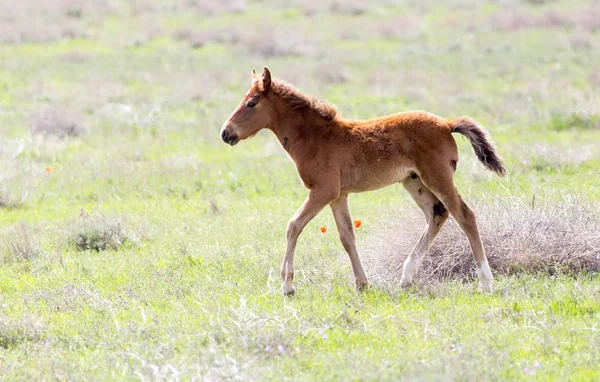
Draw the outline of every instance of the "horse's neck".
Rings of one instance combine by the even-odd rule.
[[[294,152],[298,150],[301,146],[306,144],[307,140],[311,139],[310,135],[308,131],[311,127],[304,124],[302,119],[287,119],[279,121],[272,129],[283,148],[293,157]]]
[[[308,110],[296,110],[284,109],[286,113],[279,113],[275,125],[272,129],[282,146],[290,155],[294,159],[304,151],[302,150],[309,147],[313,150],[320,146],[315,144],[318,141],[322,141],[325,132],[333,128],[334,121],[325,121],[321,118],[313,114],[315,112]]]

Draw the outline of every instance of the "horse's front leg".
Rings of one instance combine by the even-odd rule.
[[[326,206],[339,197],[339,187],[324,188],[315,186],[311,190],[308,197],[302,206],[291,219],[287,228],[287,244],[285,256],[281,268],[281,274],[283,282],[283,291],[284,295],[292,295],[296,292],[293,284],[294,270],[294,256],[298,237],[306,225]]]
[[[342,194],[339,198],[330,205],[335,219],[339,235],[340,240],[342,244],[349,256],[354,274],[356,287],[358,291],[365,289],[368,285],[366,276],[361,263],[356,246],[356,240],[351,216],[349,210],[347,194]]]

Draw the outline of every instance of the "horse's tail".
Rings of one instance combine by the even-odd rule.
[[[483,163],[485,167],[495,172],[500,176],[504,176],[506,173],[503,163],[502,158],[497,155],[494,147],[491,141],[489,133],[478,123],[469,117],[464,116],[449,122],[450,127],[452,132],[460,133],[468,138],[479,160]]]

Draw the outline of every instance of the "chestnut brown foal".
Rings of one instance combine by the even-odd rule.
[[[294,294],[294,255],[298,236],[306,225],[327,205],[331,207],[342,243],[350,258],[357,288],[362,290],[368,283],[357,252],[352,222],[348,206],[348,194],[378,189],[396,183],[401,183],[414,199],[425,215],[428,226],[404,263],[401,283],[404,287],[411,285],[417,269],[433,240],[450,214],[454,217],[468,238],[473,252],[479,278],[484,290],[491,291],[493,279],[479,234],[474,212],[463,202],[452,181],[458,160],[457,144],[452,136],[454,132],[465,135],[471,142],[477,156],[484,166],[502,176],[505,170],[490,141],[488,134],[478,123],[467,117],[449,121],[423,111],[405,112],[363,121],[343,119],[337,112],[334,106],[305,95],[287,83],[273,78],[266,67],[261,76],[252,71],[252,85],[243,100],[222,127],[221,136],[223,141],[233,146],[241,140],[251,137],[264,128],[272,130],[297,167],[301,179],[310,192],[305,202],[290,221],[287,230],[287,246],[281,269],[284,295]]]

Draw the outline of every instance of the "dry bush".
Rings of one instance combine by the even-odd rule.
[[[532,200],[531,204],[515,198],[490,202],[479,202],[473,208],[476,212],[480,231],[490,265],[494,273],[508,275],[523,273],[572,274],[600,271],[600,213],[597,207],[572,197],[559,202]],[[415,208],[399,215],[397,220],[390,221],[385,229],[369,238],[368,243],[362,252],[368,272],[373,279],[386,283],[393,279],[399,279],[403,262],[413,248],[425,227],[425,220],[421,212]],[[416,276],[426,281],[439,281],[451,278],[471,280],[476,277],[474,262],[468,240],[453,219],[449,219],[432,245]]]
[[[517,145],[512,151],[511,157],[516,158],[520,158],[519,162],[524,166],[540,171],[546,171],[549,169],[557,169],[570,168],[582,165],[595,156],[595,147],[592,143],[588,145],[584,144],[575,146],[563,145],[548,145],[540,143],[530,144],[526,145]]]
[[[299,56],[312,55],[318,51],[317,44],[315,40],[298,29],[287,29],[283,28],[275,29],[263,29],[258,30],[255,34],[244,37],[243,45],[248,49],[250,54],[256,54],[265,57],[292,56]]]
[[[10,189],[5,187],[1,187],[0,190],[0,209],[7,209],[5,210],[20,208],[23,204],[24,198],[23,194],[18,197],[14,196]]]
[[[55,106],[48,106],[33,114],[30,123],[30,130],[32,134],[36,134],[51,135],[63,138],[70,136],[78,136],[88,131],[81,116],[77,114]]]
[[[189,28],[180,28],[173,33],[173,39],[177,41],[184,41],[188,43],[192,48],[199,48],[203,46],[207,43],[211,41],[211,36],[209,32],[204,30],[200,31]]]
[[[193,48],[199,48],[210,42],[221,43],[235,43],[239,42],[243,33],[241,29],[234,27],[203,30],[198,30],[187,27],[185,28],[181,28],[175,31],[173,38],[178,41],[185,41]]]
[[[233,25],[225,28],[205,29],[200,29],[192,27],[183,27],[178,29],[172,34],[172,38],[177,41],[183,41],[189,44],[193,48],[200,48],[209,43],[235,44],[246,51],[250,54],[266,57],[311,55],[318,51],[317,46],[317,41],[313,37],[308,35],[298,28],[272,28],[258,27],[254,29],[244,29],[238,26]]]
[[[589,80],[591,84],[595,87],[596,87],[600,88],[600,70],[596,70],[589,75]]]
[[[598,114],[583,112],[573,112],[569,114],[557,114],[553,115],[549,123],[548,127],[553,130],[560,131],[572,129],[600,129],[600,115]]]
[[[376,34],[380,37],[388,39],[398,39],[415,38],[422,32],[422,21],[415,17],[405,16],[401,16],[393,19],[379,22],[374,25]]]
[[[131,6],[134,14],[171,12],[180,12],[193,13],[204,16],[227,13],[243,13],[247,11],[247,0],[185,0],[165,1],[143,0],[135,0]]]
[[[569,46],[570,46],[572,50],[581,51],[585,51],[593,48],[593,46],[592,42],[588,36],[584,35],[577,35],[569,38]]]
[[[4,234],[0,239],[0,263],[11,263],[23,261],[31,261],[38,257],[42,252],[37,244],[36,235],[32,228],[24,224],[20,224]]]
[[[94,15],[95,16],[102,15],[114,11],[107,0],[22,0],[18,1],[8,1],[0,3],[0,20],[7,21],[12,21],[30,19],[33,17],[39,17],[50,18],[54,20],[62,17],[71,18],[80,18],[84,16]]]
[[[359,0],[299,0],[293,2],[293,6],[298,7],[304,16],[312,16],[321,13],[335,13],[345,15],[352,15],[356,16],[365,14],[375,5],[367,1]]]
[[[345,83],[351,79],[351,72],[349,68],[343,64],[332,59],[325,62],[317,66],[314,72],[314,76],[322,83],[329,84],[341,84]]]
[[[76,38],[82,38],[86,36],[84,26],[78,23],[56,24],[45,24],[41,22],[29,24],[17,22],[0,23],[0,44],[16,44],[28,42],[35,43],[47,43],[63,39]]]
[[[100,214],[95,214],[91,215],[82,211],[78,220],[72,226],[71,231],[68,236],[69,242],[75,246],[78,250],[83,251],[90,250],[101,251],[109,249],[118,250],[126,241],[134,241],[125,228],[126,224],[123,218],[110,218]]]
[[[345,14],[354,15],[359,15],[363,14],[367,12],[369,8],[369,2],[361,0],[345,0],[343,1],[333,1],[330,5],[329,10],[333,13]]]
[[[533,26],[533,18],[529,14],[521,13],[514,11],[505,11],[492,15],[489,21],[489,25],[494,29],[504,31],[514,31]]]
[[[515,11],[506,11],[494,14],[490,18],[487,22],[493,29],[503,31],[516,31],[527,28],[542,28],[565,29],[580,29],[587,32],[592,33],[600,30],[600,8],[596,7],[587,9],[568,12],[561,12],[549,11],[541,15],[536,15]]]
[[[311,55],[317,51],[315,40],[300,31],[296,29],[277,28],[273,29],[259,28],[253,31],[246,31],[238,27],[233,26],[228,28],[206,29],[197,29],[188,27],[180,28],[173,33],[172,38],[178,41],[185,41],[193,48],[200,48],[209,43],[218,43],[237,44],[241,47],[247,50],[249,54],[254,54],[266,57]]]
[[[210,0],[191,0],[186,2],[186,7],[190,10],[206,15],[224,13],[242,13],[246,12],[247,8],[247,0],[222,0],[218,1]]]
[[[86,37],[86,30],[88,22],[114,11],[105,0],[21,0],[0,2],[0,43],[7,44],[16,44],[24,42],[43,43],[55,41],[67,38],[77,38]]]
[[[522,0],[523,2],[528,3],[534,5],[543,5],[556,2],[559,0]]]

